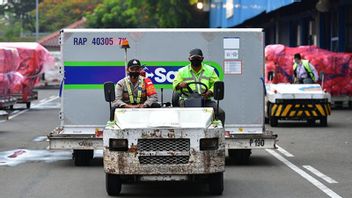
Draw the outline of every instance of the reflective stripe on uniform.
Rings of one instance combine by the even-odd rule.
[[[125,78],[125,84],[127,88],[128,93],[130,102],[131,104],[135,103],[139,104],[141,100],[142,95],[142,91],[144,82],[143,78],[142,80],[139,80],[138,85],[137,97],[136,100],[135,100],[131,86],[131,84],[127,78]]]
[[[202,72],[200,73],[198,79],[196,76],[193,71],[192,69],[191,74],[193,78],[194,82],[201,82],[202,76],[204,72],[204,70],[200,71]],[[199,93],[201,93],[201,89],[200,86],[202,85],[196,84],[196,89],[197,93],[201,94]]]
[[[132,90],[130,84],[127,79],[126,77],[125,79],[125,85],[127,89],[128,92],[129,98],[131,104],[134,103],[134,99]]]

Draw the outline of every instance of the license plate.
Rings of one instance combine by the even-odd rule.
[[[250,139],[249,142],[249,146],[252,147],[264,147],[265,145],[265,139],[259,138],[253,138],[255,139]]]

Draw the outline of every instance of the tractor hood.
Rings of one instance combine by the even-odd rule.
[[[153,108],[144,108],[140,109],[115,109],[115,122],[117,126],[121,129],[135,129],[160,128],[207,128],[211,123],[213,119],[213,108]]]

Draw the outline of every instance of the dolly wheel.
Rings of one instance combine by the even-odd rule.
[[[94,150],[74,150],[73,153],[73,158],[75,166],[85,166],[89,165],[89,162],[93,159],[94,155]]]

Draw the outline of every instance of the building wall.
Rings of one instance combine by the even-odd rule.
[[[294,47],[301,45],[316,45],[324,49],[339,52],[352,52],[352,0],[330,0],[330,5],[327,12],[320,12],[315,8],[319,0],[302,0],[298,2],[293,1],[285,6],[276,8],[276,10],[264,12],[260,14],[231,27],[260,27],[264,28],[266,41],[266,44],[272,44],[279,43]],[[228,23],[217,23],[218,27],[227,27]],[[241,14],[241,10],[236,10],[234,7],[234,17],[236,16],[236,12]],[[221,21],[218,15],[217,22]],[[209,13],[213,16],[214,16],[214,13]],[[234,0],[235,3],[240,1]]]

